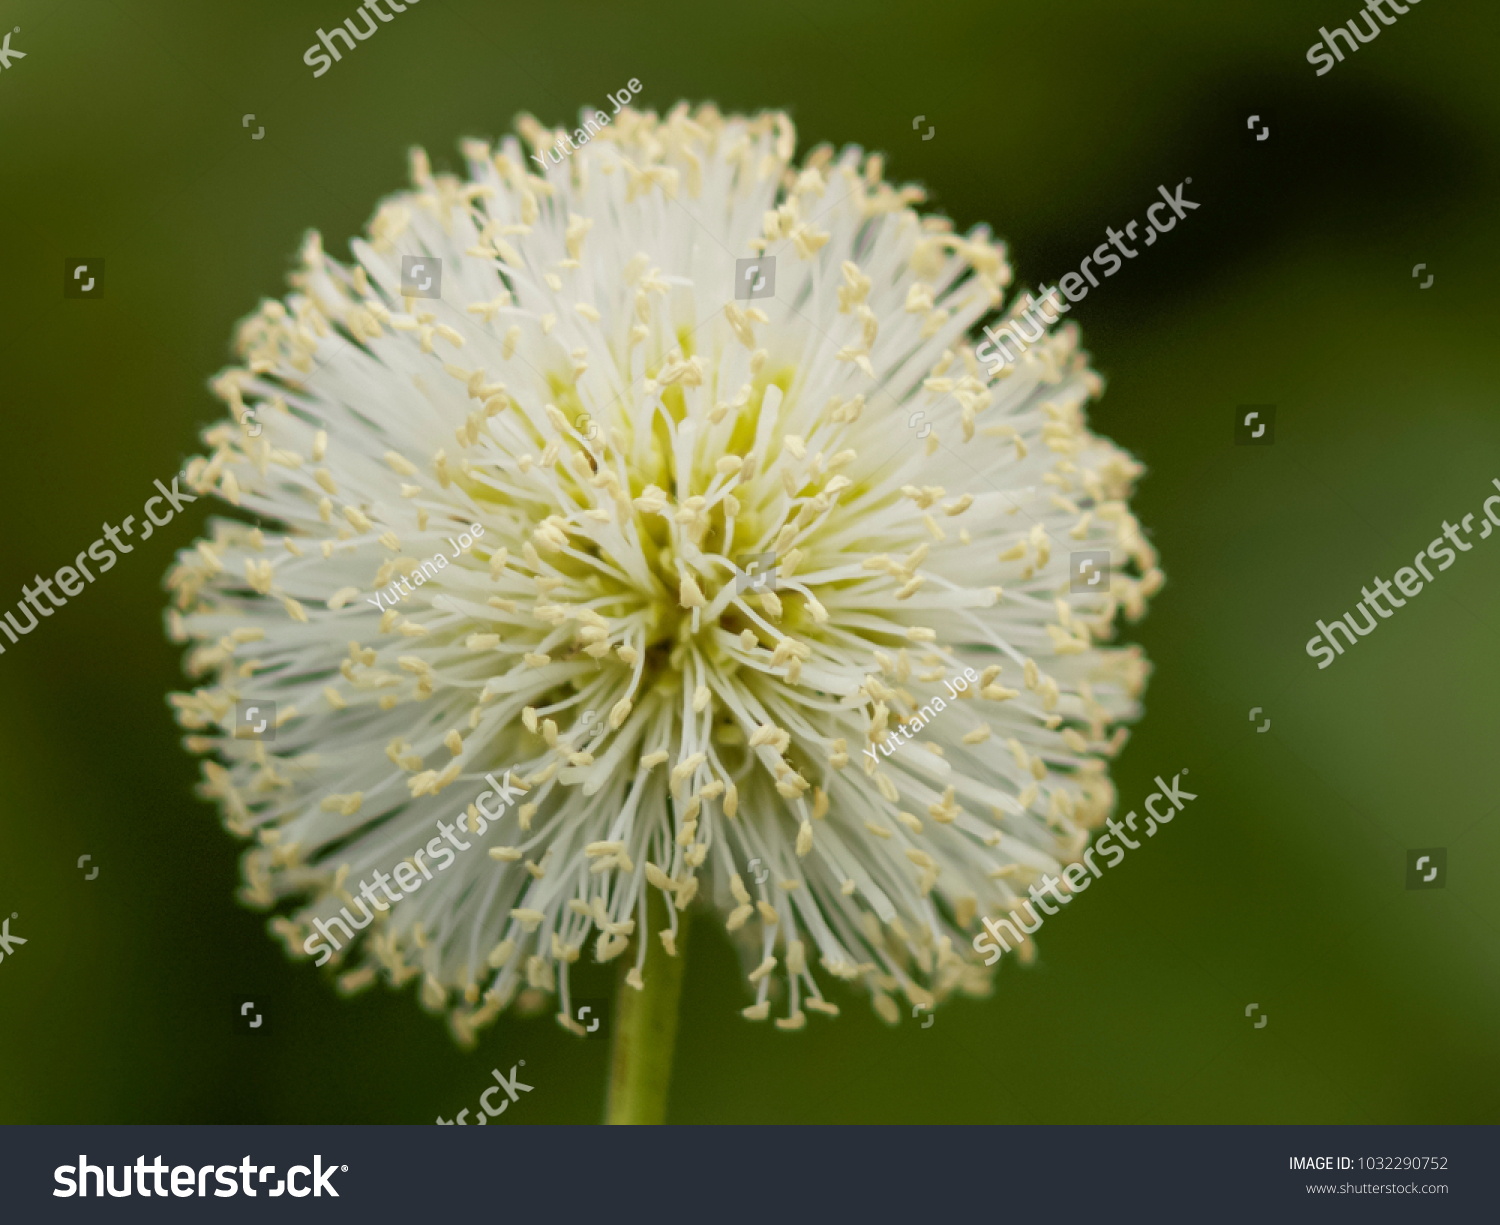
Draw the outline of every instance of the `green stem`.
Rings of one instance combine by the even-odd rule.
[[[677,915],[676,957],[667,954],[657,934],[668,927],[666,904],[659,892],[652,889],[647,904],[648,930],[639,934],[647,943],[647,954],[642,973],[644,990],[638,991],[624,981],[633,959],[623,964],[617,987],[614,1046],[605,1121],[609,1124],[664,1124],[686,948],[687,913]]]

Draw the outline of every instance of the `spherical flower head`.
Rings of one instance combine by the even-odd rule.
[[[1140,466],[1085,425],[1084,403],[1101,390],[1070,325],[1051,328],[990,378],[968,335],[1002,305],[1010,274],[1001,245],[914,210],[922,191],[884,183],[880,157],[820,146],[798,167],[787,116],[730,117],[681,105],[664,118],[627,109],[553,164],[557,137],[526,117],[499,148],[467,142],[468,180],[433,173],[415,152],[412,190],[385,201],[345,266],[309,236],[287,300],[267,303],[239,329],[242,363],[214,381],[234,418],[209,429],[188,481],[242,511],[176,559],[169,627],[203,686],[172,699],[231,831],[259,843],[244,856],[245,901],[293,908],[271,922],[295,956],[335,962],[345,990],[422,976],[421,998],[466,1040],[513,1000],[555,995],[570,1027],[569,968],[581,957],[635,959],[626,981],[639,988],[649,939],[674,952],[680,912],[694,902],[714,910],[744,950],[750,1018],[798,1029],[810,1009],[836,1016],[831,980],[861,985],[883,1018],[989,982],[970,945],[979,916],[1008,911],[1031,883],[1076,859],[1115,801],[1104,763],[1120,748],[1148,669],[1137,649],[1105,646],[1120,610],[1135,618],[1162,577],[1126,503]],[[1070,595],[1068,553],[1107,551],[1110,581]],[[665,897],[667,924],[647,931],[651,890]],[[275,737],[240,725],[250,704]]]

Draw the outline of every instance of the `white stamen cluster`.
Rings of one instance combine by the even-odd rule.
[[[626,110],[592,142],[539,178],[517,139],[465,145],[470,178],[437,175],[414,153],[414,191],[387,199],[343,266],[311,234],[286,302],[268,302],[240,328],[242,363],[215,381],[235,420],[210,428],[187,477],[262,524],[219,521],[171,573],[173,638],[193,642],[188,672],[213,679],[172,699],[207,778],[232,831],[260,843],[246,855],[244,899],[261,907],[298,899],[273,925],[299,957],[311,923],[351,901],[345,885],[407,859],[445,816],[481,843],[337,953],[345,989],[423,976],[422,998],[467,1040],[521,992],[556,994],[570,1026],[569,968],[585,951],[604,962],[633,951],[637,988],[649,937],[673,953],[678,913],[696,899],[718,909],[745,951],[753,1018],[799,1029],[808,1009],[836,1014],[815,973],[864,984],[881,1016],[989,985],[967,945],[976,913],[1004,913],[1029,881],[1076,857],[1115,802],[1104,761],[1120,748],[1148,667],[1136,649],[1103,647],[1120,607],[1135,618],[1162,577],[1126,503],[1140,466],[1084,425],[1084,403],[1102,387],[1065,325],[988,382],[967,340],[1011,279],[1001,245],[913,210],[922,192],[883,183],[880,157],[818,147],[796,168],[787,116],[729,117],[681,106],[664,117]],[[888,757],[867,753],[967,668],[977,675],[919,741]],[[475,524],[484,529],[460,555],[382,612],[367,599]],[[1110,549],[1113,590],[1068,597],[1068,550]],[[474,805],[486,773],[510,770],[527,793],[477,836]],[[222,729],[245,697],[277,702],[275,741],[235,740]],[[736,301],[735,258],[776,257],[775,297]],[[402,296],[402,255],[442,259],[441,299]],[[734,581],[746,555],[775,554],[775,587]],[[647,931],[647,891],[665,895],[669,926]],[[917,409],[937,428],[923,446],[906,424]],[[556,137],[523,118],[533,150]]]

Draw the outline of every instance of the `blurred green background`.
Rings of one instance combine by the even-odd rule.
[[[0,607],[37,573],[50,574],[179,470],[218,407],[205,382],[228,361],[231,325],[282,284],[306,228],[341,257],[382,196],[405,185],[409,146],[456,170],[460,137],[498,137],[522,109],[556,125],[638,77],[645,107],[714,99],[724,110],[789,109],[803,150],[825,140],[887,150],[891,178],[922,182],[961,229],[985,220],[1009,243],[1020,284],[1049,283],[1186,176],[1201,207],[1072,312],[1109,387],[1092,420],[1149,465],[1135,503],[1170,580],[1136,630],[1155,665],[1144,718],[1113,771],[1125,809],[1184,767],[1197,799],[1171,829],[1042,930],[1036,965],[1003,964],[994,997],[886,1029],[858,996],[832,988],[845,1016],[790,1035],[742,1021],[742,973],[715,922],[694,929],[669,1119],[678,1122],[1455,1122],[1500,1120],[1500,798],[1493,792],[1500,543],[1484,542],[1326,672],[1303,653],[1307,637],[1487,497],[1500,470],[1494,307],[1500,8],[1423,3],[1322,78],[1302,58],[1319,28],[1353,16],[1355,0],[1237,6],[1181,2],[722,4],[421,0],[315,80],[302,51],[355,9],[350,0],[244,6],[6,0],[0,26],[26,55],[0,74],[0,352]],[[202,800],[163,695],[182,684],[178,653],[162,636],[162,573],[206,517],[202,500],[0,660],[0,908],[27,942],[0,967],[0,1122],[424,1122],[473,1104],[492,1067],[525,1061],[532,1092],[506,1122],[591,1122],[601,1116],[608,1045],[571,1039],[549,1018],[505,1017],[467,1054],[410,997],[379,988],[348,1002],[306,963],[291,965],[235,894],[240,849]],[[1278,405],[1274,447],[1232,446],[1236,405]],[[1447,847],[1447,888],[1407,891],[1406,848]],[[103,300],[63,299],[65,258],[107,259]],[[1250,114],[1272,117],[1267,142],[1244,142]],[[237,1017],[245,998],[266,1018],[255,1032]]]

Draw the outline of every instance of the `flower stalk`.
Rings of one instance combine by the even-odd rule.
[[[666,905],[659,892],[652,890],[648,898],[648,931],[641,934],[649,942],[642,978],[644,988],[640,991],[627,984],[623,965],[617,988],[614,1042],[605,1119],[607,1124],[663,1124],[665,1119],[686,950],[687,911],[678,912],[675,944],[676,956],[668,955],[657,934],[667,928]]]

